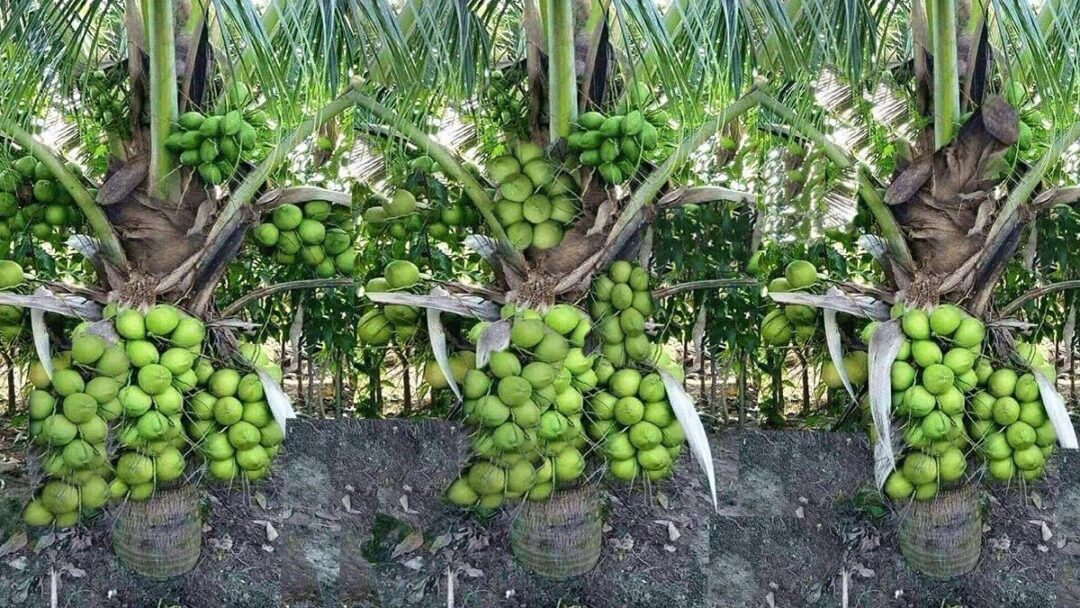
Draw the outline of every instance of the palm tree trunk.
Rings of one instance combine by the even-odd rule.
[[[174,0],[154,0],[145,4],[146,10],[147,51],[150,63],[150,145],[149,194],[154,197],[176,202],[179,194],[180,182],[176,159],[164,145],[178,117],[178,92],[176,65],[176,47]]]
[[[957,25],[956,7],[955,0],[928,0],[928,18],[932,32],[934,59],[933,69],[934,77],[934,113],[935,147],[939,149],[951,142],[956,133],[960,114],[960,86],[958,70]]]
[[[550,141],[568,137],[577,115],[577,82],[575,66],[574,19],[573,0],[551,0],[547,14],[548,55],[549,123]]]

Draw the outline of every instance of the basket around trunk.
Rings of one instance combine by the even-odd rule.
[[[939,579],[951,579],[967,573],[974,569],[979,559],[982,542],[982,524],[979,512],[979,497],[971,486],[964,486],[957,489],[942,490],[935,499],[928,502],[915,502],[903,515],[900,522],[899,537],[901,551],[910,567],[929,577]]]
[[[595,490],[590,485],[563,491],[556,491],[549,500],[540,502],[527,502],[511,525],[510,542],[513,553],[521,563],[539,575],[552,579],[561,580],[584,574],[593,568],[599,560],[602,543],[602,525],[599,499]]]
[[[167,579],[191,571],[200,557],[201,549],[202,525],[199,510],[199,495],[194,486],[185,485],[174,489],[160,489],[147,501],[128,501],[118,508],[112,530],[112,542],[115,553],[124,565],[143,576],[155,579]]]

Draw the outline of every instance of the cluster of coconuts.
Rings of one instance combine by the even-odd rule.
[[[165,143],[167,149],[178,156],[181,165],[197,170],[203,181],[211,186],[230,182],[243,160],[258,160],[262,153],[258,146],[258,128],[266,125],[266,115],[260,110],[245,112],[241,109],[226,110],[224,105],[216,114],[207,115],[198,111],[190,111],[180,115]]]
[[[505,132],[516,132],[524,130],[526,119],[522,111],[524,107],[522,89],[519,82],[507,76],[506,72],[500,69],[494,69],[489,73],[487,84],[482,91],[483,101],[482,108],[489,117],[490,121],[496,123]]]
[[[185,452],[190,442],[184,432],[184,413],[186,396],[196,388],[199,376],[206,374],[208,361],[201,356],[206,330],[202,321],[169,304],[157,304],[143,311],[132,308],[106,311],[106,317],[112,317],[116,332],[124,341],[108,347],[97,364],[108,372],[125,369],[119,376],[128,378],[118,388],[116,396],[119,412],[116,436],[119,454],[114,465],[116,476],[109,490],[115,499],[146,500],[158,488],[183,476],[187,465]]]
[[[655,305],[652,297],[649,274],[645,269],[620,259],[610,266],[607,273],[599,276],[593,283],[592,292],[591,314],[597,323],[597,328],[603,344],[601,351],[605,360],[615,367],[620,368],[635,362],[647,361],[653,354],[654,346],[645,332],[646,321],[655,313]]]
[[[813,339],[817,328],[817,308],[800,304],[787,304],[778,306],[767,314],[761,322],[760,333],[763,344],[771,346],[787,346],[794,338],[797,343],[804,344]],[[769,293],[779,293],[811,290],[818,282],[818,273],[814,264],[806,260],[794,260],[785,267],[784,276],[774,278],[769,284],[768,289]]]
[[[578,160],[582,165],[595,168],[607,184],[614,185],[623,183],[637,174],[642,160],[659,147],[659,129],[667,125],[669,118],[662,110],[652,111],[636,109],[608,115],[595,111],[583,113],[578,118],[578,129],[567,138],[570,150],[578,155]],[[644,83],[636,83],[630,90],[631,103],[634,107],[645,108],[652,102],[652,94]]]
[[[93,70],[86,73],[81,80],[80,86],[82,95],[81,100],[83,107],[89,108],[94,121],[108,131],[122,135],[127,134],[130,129],[128,118],[127,90],[123,87],[123,79],[111,77],[105,70]]]
[[[43,449],[42,468],[48,480],[37,499],[28,504],[23,516],[30,525],[74,525],[80,517],[104,505],[111,498],[147,499],[158,485],[177,479],[184,473],[186,439],[182,431],[183,392],[194,386],[196,374],[191,370],[205,332],[202,322],[168,305],[152,307],[145,317],[138,311],[110,309],[119,339],[97,326],[82,322],[71,334],[71,349],[53,357],[51,379],[40,361],[30,368],[29,379],[33,389],[29,394],[30,436]],[[114,463],[109,448],[110,424],[114,428],[119,454]]]
[[[254,482],[267,477],[271,463],[278,453],[283,437],[283,431],[274,418],[266,398],[262,381],[256,370],[262,371],[276,382],[281,382],[283,375],[281,368],[272,362],[263,347],[250,343],[242,343],[238,349],[243,362],[242,367],[214,366],[207,360],[199,375],[197,391],[189,398],[187,432],[208,464],[208,474],[217,481],[230,482],[240,478]]]
[[[8,304],[0,304],[0,344],[10,345],[24,334],[24,308]],[[24,284],[24,271],[20,264],[10,260],[0,260],[0,291],[4,291],[16,289]]]
[[[478,216],[472,206],[463,201],[452,202],[442,206],[418,203],[417,195],[423,196],[423,189],[417,185],[416,192],[403,188],[398,188],[389,200],[375,203],[364,211],[363,217],[368,234],[375,236],[385,234],[397,240],[406,239],[411,234],[426,230],[429,237],[438,240],[446,239],[453,228],[475,226],[478,220]],[[427,156],[421,156],[410,161],[410,167],[415,171],[431,174],[438,168],[434,160]],[[379,201],[375,197],[371,201]]]
[[[985,326],[980,320],[952,304],[940,304],[929,311],[897,304],[892,314],[899,317],[905,338],[890,371],[893,413],[901,423],[904,451],[898,469],[890,474],[883,488],[886,495],[894,500],[916,499],[922,501],[932,500],[941,488],[959,482],[967,471],[971,440],[966,431],[966,422],[974,414],[969,397],[990,375],[990,364],[982,355]],[[862,338],[868,343],[879,324],[873,323],[865,327]]]
[[[419,309],[414,306],[402,304],[377,305],[362,316],[358,322],[357,329],[358,340],[362,345],[385,346],[393,339],[399,344],[405,344],[412,340],[419,329],[421,321]],[[415,264],[407,260],[393,260],[384,267],[383,276],[370,279],[365,286],[365,293],[391,292],[395,291],[402,292],[410,290],[419,284],[419,270]]]
[[[658,373],[643,374],[635,368],[607,369],[602,372],[605,388],[590,397],[588,413],[591,420],[587,430],[590,438],[601,444],[609,472],[618,480],[629,482],[644,476],[653,482],[670,477],[673,464],[677,459],[685,442],[684,432],[670,405],[662,378]]]
[[[982,389],[972,397],[969,433],[987,460],[988,471],[992,479],[1006,483],[1018,477],[1029,483],[1045,477],[1045,465],[1053,453],[1057,438],[1057,433],[1044,408],[1038,384],[1033,373],[1020,371],[1007,367],[1001,367],[990,372],[981,385]],[[1057,374],[1034,346],[1028,343],[1017,343],[1017,351],[1031,369],[1039,372],[1052,381]]]
[[[683,432],[671,409],[660,374],[646,370],[645,374],[633,366],[649,364],[681,380],[684,372],[662,348],[654,346],[643,330],[655,308],[650,288],[651,278],[645,268],[621,260],[613,263],[606,274],[597,278],[593,285],[592,313],[598,322],[602,356],[594,365],[600,386],[606,387],[589,398],[589,437],[603,446],[609,470],[618,480],[631,481],[643,475],[654,481],[667,477],[684,441]]]
[[[352,277],[356,272],[356,233],[350,210],[344,207],[336,208],[326,200],[311,200],[302,205],[284,204],[274,209],[271,215],[271,221],[262,223],[255,227],[250,236],[266,255],[272,255],[275,262],[285,266],[299,264],[310,267],[319,278],[329,278],[339,274]]]
[[[8,166],[0,167],[0,243],[0,247],[7,256],[10,243],[20,234],[28,230],[35,239],[56,243],[64,240],[72,228],[80,226],[83,221],[82,215],[68,192],[45,165],[28,154],[15,160]],[[75,165],[69,165],[68,169],[78,176],[79,170]]]
[[[520,141],[511,145],[512,153],[492,158],[486,164],[487,176],[499,186],[495,198],[495,215],[514,247],[519,250],[525,250],[531,246],[538,250],[550,249],[560,244],[563,238],[565,227],[573,223],[578,213],[577,193],[578,186],[571,174],[563,172],[546,157],[542,147],[527,141]]]
[[[507,305],[502,316],[511,322],[510,343],[506,349],[492,353],[483,369],[467,368],[459,379],[463,390],[465,422],[473,429],[472,446],[475,460],[448,489],[447,497],[455,505],[490,512],[506,502],[523,499],[542,501],[548,499],[556,488],[576,483],[584,475],[587,442],[583,417],[585,394],[597,387],[598,379],[593,367],[594,357],[585,354],[583,348],[592,324],[587,314],[572,305],[558,303],[544,312]],[[470,340],[477,342],[489,325],[481,321],[470,333]],[[476,362],[469,351],[465,356],[458,356],[458,367]]]
[[[115,347],[110,353],[104,365],[95,365],[104,355],[104,338],[83,333],[73,336],[73,349],[55,355],[52,359],[53,376],[51,380],[40,361],[31,366],[28,377],[32,388],[28,396],[31,439],[40,450],[41,467],[45,483],[35,497],[24,507],[23,518],[27,525],[68,527],[77,523],[81,516],[91,514],[110,500],[109,482],[112,478],[108,448],[109,424],[122,414],[116,394],[127,378],[127,367],[112,364],[126,359],[117,356]],[[90,363],[93,356],[100,349],[101,353]]]
[[[472,203],[464,196],[455,201],[436,204],[431,204],[432,200],[439,199],[430,188],[433,183],[437,183],[434,176],[440,172],[440,165],[429,155],[421,155],[410,160],[408,164],[411,173],[426,176],[410,187],[416,196],[428,199],[429,203],[425,205],[418,204],[416,209],[420,217],[419,227],[411,215],[391,222],[386,230],[394,239],[404,239],[409,232],[415,232],[422,227],[430,238],[442,241],[449,237],[453,228],[461,229],[462,236],[472,233],[480,221],[480,217]],[[381,226],[368,224],[378,230],[382,230]]]

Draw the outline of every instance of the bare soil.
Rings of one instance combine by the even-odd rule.
[[[23,545],[16,509],[1,510],[0,606],[48,606],[51,581],[57,578],[58,606],[264,607],[269,606],[447,606],[448,582],[453,581],[454,606],[545,608],[549,607],[768,606],[840,606],[846,589],[849,607],[1011,607],[1080,606],[1076,573],[1080,566],[1080,514],[1080,469],[1073,458],[1058,458],[1048,481],[1032,488],[994,488],[988,497],[983,553],[975,572],[948,582],[934,581],[910,571],[897,551],[896,514],[869,490],[870,455],[861,435],[799,431],[723,431],[712,438],[719,510],[713,510],[709,489],[695,462],[684,455],[674,479],[645,488],[600,484],[605,524],[603,553],[596,568],[580,578],[559,582],[536,577],[512,557],[507,536],[518,505],[486,521],[439,501],[439,490],[456,474],[465,456],[463,434],[453,424],[437,421],[300,421],[290,430],[289,445],[273,479],[246,493],[213,488],[206,493],[204,552],[194,572],[162,583],[139,578],[117,562],[110,548],[107,516],[74,531],[31,535]],[[5,472],[2,505],[19,503],[29,490],[13,470]]]

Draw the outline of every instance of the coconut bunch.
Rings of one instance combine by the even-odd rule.
[[[431,190],[434,183],[440,188],[444,187],[433,177],[440,172],[440,167],[434,159],[426,155],[421,155],[409,161],[409,170],[425,177],[415,185],[417,195],[428,199],[428,205],[417,206],[417,211],[420,216],[422,229],[433,239],[443,241],[447,239],[454,228],[461,228],[460,237],[474,232],[480,221],[479,215],[471,202],[464,195],[456,201],[444,201]],[[391,223],[388,232],[396,239],[406,238],[408,232],[417,230],[410,216],[404,226],[396,229],[396,223]]]
[[[504,132],[522,132],[527,130],[527,120],[523,110],[527,105],[520,75],[520,70],[511,71],[510,75],[499,69],[494,69],[489,73],[487,83],[481,91],[482,99],[481,109],[491,123],[496,123]]]
[[[902,452],[898,458],[899,468],[888,476],[883,489],[886,495],[894,500],[932,500],[941,488],[960,482],[967,471],[971,440],[966,431],[965,421],[973,415],[971,396],[990,375],[989,364],[982,356],[985,327],[981,321],[952,304],[942,304],[928,311],[918,308],[906,308],[901,304],[894,307],[893,316],[900,319],[905,338],[891,369],[892,410],[902,429]],[[863,331],[863,340],[868,342],[879,324],[873,322]]]
[[[201,356],[206,330],[202,321],[169,304],[157,304],[146,310],[108,308],[105,317],[111,317],[123,342],[109,347],[98,364],[108,363],[108,372],[125,368],[129,380],[121,384],[116,396],[120,411],[117,421],[117,442],[120,452],[115,464],[116,478],[109,489],[116,499],[144,500],[150,497],[158,487],[178,479],[184,474],[187,462],[184,455],[189,442],[183,430],[183,415],[187,396],[198,386],[198,378],[208,372],[208,361]]]
[[[1019,157],[1026,159],[1037,159],[1043,152],[1043,145],[1037,145],[1037,133],[1045,128],[1046,116],[1040,109],[1034,98],[1029,95],[1024,85],[1017,81],[1013,80],[1005,83],[1003,93],[1008,103],[1019,112],[1020,117],[1019,128],[1019,136],[1015,146],[1007,150],[1003,158],[1005,164],[1002,168],[1014,166]]]
[[[478,222],[478,215],[471,205],[463,200],[436,205],[429,201],[421,205],[417,197],[425,198],[426,187],[422,183],[411,185],[410,189],[398,188],[389,200],[369,206],[363,213],[365,225],[372,236],[386,234],[396,240],[406,239],[411,235],[425,230],[432,239],[445,240],[453,228],[476,226]],[[412,159],[409,163],[410,170],[429,176],[438,171],[438,164],[430,157],[425,155]]]
[[[797,343],[804,344],[813,339],[817,329],[817,308],[802,304],[779,305],[765,316],[760,327],[760,334],[763,343],[770,346],[787,346],[794,338]],[[776,277],[768,284],[768,292],[777,293],[798,291],[803,292],[812,291],[818,283],[818,275],[816,267],[811,262],[804,260],[795,260],[788,264],[782,277]]]
[[[666,127],[669,119],[665,111],[649,109],[656,103],[652,93],[644,83],[636,83],[630,87],[630,103],[635,109],[622,108],[618,112],[607,115],[597,111],[592,111],[581,114],[578,119],[577,130],[568,137],[568,146],[582,165],[595,168],[605,182],[611,185],[621,184],[635,176],[638,172],[642,161],[649,157],[659,146],[659,129]]]
[[[300,206],[286,203],[274,209],[270,221],[259,224],[251,233],[251,237],[265,255],[272,255],[275,262],[287,266],[299,263],[311,268],[318,278],[330,278],[336,275],[354,276],[356,272],[356,233],[351,213],[347,207],[336,208],[325,200],[311,200]]]
[[[23,307],[7,304],[0,304],[0,343],[10,345],[24,334],[25,327],[24,323],[25,317]],[[25,284],[23,268],[16,262],[9,260],[0,260],[0,291],[9,291],[16,290]]]
[[[682,369],[673,363],[668,355],[652,343],[645,332],[646,323],[655,311],[655,304],[652,297],[650,276],[647,269],[620,259],[610,266],[607,273],[599,276],[593,283],[591,311],[601,338],[603,358],[616,369],[651,361],[681,379]]]
[[[69,527],[106,504],[110,498],[109,483],[112,477],[108,448],[109,424],[121,417],[122,411],[116,394],[128,380],[128,368],[122,346],[109,347],[103,338],[86,333],[84,325],[72,338],[72,349],[52,356],[53,375],[51,380],[41,362],[34,362],[27,376],[32,387],[27,399],[30,422],[30,435],[39,452],[44,484],[35,497],[24,507],[23,518],[27,525]]]
[[[510,342],[506,349],[492,353],[485,367],[469,369],[461,376],[465,421],[474,431],[471,444],[475,460],[449,488],[447,496],[452,503],[462,507],[475,507],[490,513],[504,502],[524,499],[539,501],[548,499],[556,488],[577,483],[584,471],[586,440],[583,417],[584,395],[595,388],[598,380],[592,368],[594,358],[585,354],[583,347],[592,322],[584,312],[571,305],[558,304],[543,313],[530,309],[516,309],[512,304],[504,308],[502,317],[511,321]],[[476,342],[489,325],[480,322],[469,335]]]
[[[588,415],[590,422],[587,429],[590,438],[601,445],[607,461],[607,468],[616,479],[627,482],[643,477],[656,481],[670,477],[673,464],[680,454],[685,441],[683,430],[670,405],[662,379],[658,373],[643,374],[637,369],[624,368],[603,373],[606,389],[596,392],[589,400]]]
[[[66,239],[72,229],[82,225],[83,218],[69,193],[53,176],[49,169],[29,154],[15,160],[9,165],[0,164],[0,247],[5,257],[10,255],[10,244],[18,235],[28,232],[36,239],[53,243],[58,243]],[[70,164],[67,168],[77,175],[79,171],[76,166]]]
[[[578,186],[571,174],[562,172],[558,166],[546,157],[543,148],[530,142],[522,141],[510,145],[512,153],[490,159],[485,166],[489,178],[498,185],[495,201],[495,215],[514,247],[519,250],[525,250],[531,246],[538,250],[550,249],[560,244],[566,227],[573,223],[578,213]]]
[[[425,224],[425,218],[423,213],[428,209],[419,205],[415,194],[410,190],[403,188],[397,188],[389,199],[371,206],[364,210],[363,219],[371,235],[376,236],[384,233],[395,239],[406,239],[410,233],[415,233],[423,229]]]
[[[165,143],[168,150],[177,155],[181,165],[197,170],[203,181],[209,185],[217,185],[229,182],[234,176],[241,162],[248,160],[258,161],[263,153],[258,147],[258,129],[266,124],[266,114],[259,110],[245,111],[242,104],[228,111],[224,105],[211,116],[198,111],[190,111],[180,115]]]
[[[190,398],[187,410],[187,433],[196,442],[199,453],[208,463],[208,471],[212,479],[223,482],[231,482],[237,479],[256,481],[266,477],[283,441],[282,429],[273,417],[262,382],[256,370],[261,370],[278,383],[283,379],[282,369],[271,360],[265,349],[258,345],[244,342],[238,348],[241,364],[236,366],[214,365],[207,361],[199,376],[197,390]]]
[[[1021,476],[1027,482],[1042,479],[1045,475],[1045,465],[1053,453],[1057,438],[1056,430],[1047,415],[1036,379],[1032,373],[1007,367],[992,369],[987,361],[982,368],[981,390],[972,397],[968,431],[987,460],[988,471],[992,479],[1005,483]],[[1016,348],[1022,359],[1049,379],[1056,377],[1053,367],[1046,363],[1039,351],[1031,344],[1019,343]]]
[[[642,476],[657,480],[667,477],[684,441],[682,429],[674,416],[660,375],[647,368],[649,364],[681,380],[684,372],[662,349],[652,344],[644,330],[655,308],[650,289],[651,278],[644,268],[625,261],[615,261],[606,273],[594,281],[592,311],[597,319],[603,357],[594,365],[599,384],[607,388],[592,395],[589,401],[589,437],[602,445],[609,469],[618,480],[631,481]],[[646,368],[644,374],[635,365]]]
[[[421,322],[420,311],[416,306],[401,304],[376,304],[373,308],[363,315],[357,323],[358,341],[363,345],[384,346],[395,340],[399,345],[411,341],[419,330]],[[419,285],[419,270],[416,265],[407,260],[393,260],[384,269],[383,276],[370,279],[365,286],[365,293],[390,292],[409,292]]]
[[[93,120],[108,132],[127,135],[130,129],[128,114],[129,103],[122,73],[115,71],[111,74],[103,70],[87,71],[80,80],[81,98],[81,105],[89,110]]]

